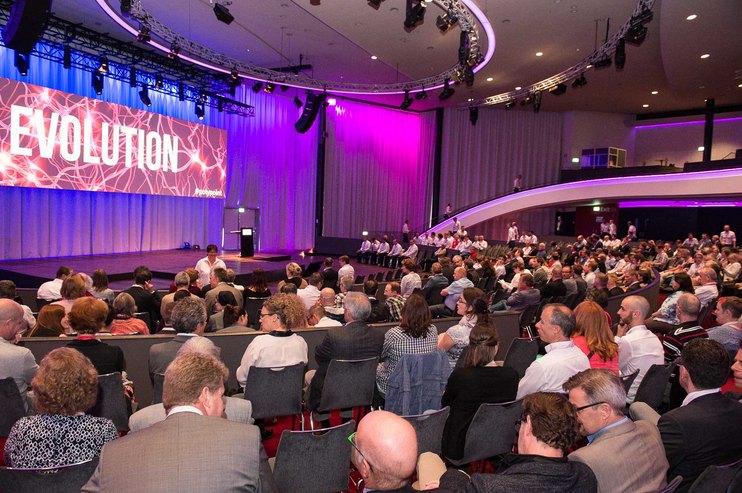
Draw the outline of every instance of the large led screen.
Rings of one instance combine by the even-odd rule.
[[[224,130],[7,79],[0,78],[0,185],[45,188],[218,198],[225,197],[226,161],[226,136]]]

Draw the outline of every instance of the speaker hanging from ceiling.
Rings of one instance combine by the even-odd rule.
[[[296,131],[303,134],[307,132],[312,126],[316,118],[317,114],[325,99],[325,94],[318,94],[308,93],[305,104],[304,105],[302,114],[299,119],[295,124]]]
[[[33,50],[33,48],[44,32],[50,11],[52,0],[15,0],[11,9],[8,21],[2,31],[2,38],[5,45],[8,48],[27,55]]]

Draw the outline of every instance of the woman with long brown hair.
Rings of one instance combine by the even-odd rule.
[[[438,336],[438,349],[447,351],[451,368],[455,367],[460,356],[463,351],[469,344],[469,338],[472,328],[478,323],[487,323],[489,318],[489,311],[485,300],[483,291],[477,288],[471,287],[464,289],[456,304],[457,314],[462,316],[458,324],[451,327],[444,333]]]
[[[35,325],[27,335],[27,337],[58,337],[64,333],[64,328],[61,322],[65,316],[65,310],[63,306],[51,304],[43,306],[39,312]]]
[[[576,325],[575,331],[572,337],[573,343],[588,356],[591,368],[598,369],[607,369],[619,375],[618,358],[618,345],[615,341],[604,310],[596,303],[592,301],[583,301],[574,310]]]

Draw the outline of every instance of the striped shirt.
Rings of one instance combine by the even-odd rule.
[[[684,345],[696,338],[709,338],[706,330],[699,326],[696,321],[683,323],[666,335],[663,340],[663,346],[665,362],[670,363],[680,356]]]

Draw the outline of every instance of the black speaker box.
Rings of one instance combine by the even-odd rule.
[[[43,33],[45,28],[52,2],[52,0],[15,0],[12,6],[8,22],[2,31],[2,36],[5,46],[23,54],[29,54]]]
[[[735,154],[735,158],[738,159],[742,159],[742,149],[737,149]]]
[[[307,132],[312,126],[316,118],[318,112],[325,99],[324,94],[308,94],[301,117],[299,119],[295,124],[296,131],[303,134]]]

